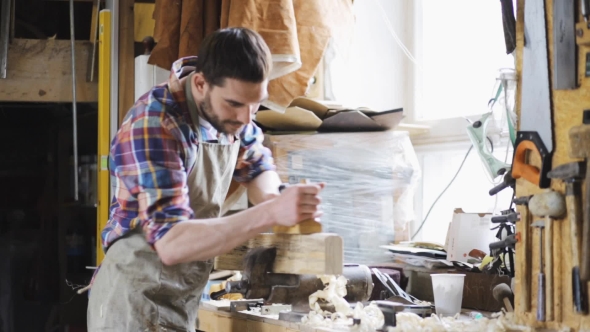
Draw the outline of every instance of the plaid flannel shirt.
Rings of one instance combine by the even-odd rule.
[[[189,168],[197,157],[198,142],[186,102],[185,93],[180,79],[195,70],[196,57],[187,57],[177,60],[174,64],[168,81],[153,88],[141,97],[129,111],[112,143],[110,154],[110,172],[114,195],[110,208],[110,218],[102,233],[102,242],[105,252],[112,243],[131,230],[139,226],[143,228],[148,243],[152,245],[177,223],[194,217],[189,201],[187,182]],[[244,127],[239,136],[241,144],[238,159],[233,177],[237,182],[248,182],[264,171],[275,169],[270,151],[262,145],[263,133],[253,122]],[[216,131],[209,123],[201,119],[199,126],[203,139],[224,144],[231,144],[236,139],[233,135],[229,137]]]

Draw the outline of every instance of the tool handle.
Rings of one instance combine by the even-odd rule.
[[[514,234],[512,234],[508,236],[503,240],[491,243],[489,245],[490,250],[499,249],[507,247],[514,247],[514,244],[517,242],[516,237]]]
[[[539,152],[536,146],[532,141],[522,141],[517,147],[514,154],[514,158],[512,168],[512,175],[514,179],[523,178],[532,183],[538,185],[540,182],[540,171],[537,167],[530,165],[526,163],[526,152],[530,150]]]
[[[504,223],[509,221],[507,215],[502,215],[498,216],[494,216],[491,218],[491,222],[494,223]]]
[[[545,314],[547,321],[553,321],[554,317],[553,284],[554,286],[553,279],[553,221],[551,217],[545,217],[544,255],[545,265],[544,269],[545,277],[545,287],[546,291],[545,298]]]
[[[590,281],[590,261],[589,257],[590,253],[590,172],[589,174],[590,166],[590,162],[586,162],[585,192],[583,204],[582,249],[581,257],[585,258],[581,260],[580,273],[580,278],[584,283]]]
[[[552,180],[546,176],[551,168],[552,159],[551,158],[551,154],[545,146],[538,132],[530,131],[519,131],[517,139],[515,143],[515,149],[513,157],[512,170],[512,178],[516,179],[523,178],[541,188],[548,188]],[[539,154],[541,158],[541,169],[527,163],[527,151],[533,151]]]
[[[578,204],[579,190],[577,193],[575,190],[576,186],[571,183],[566,183],[566,199],[567,213],[570,224],[570,236],[572,255],[572,266],[578,266],[580,262],[579,250],[580,242],[580,232],[578,226],[580,223],[581,218],[581,214],[580,205]]]
[[[511,303],[509,298],[508,297],[504,297],[503,300],[504,306],[506,307],[506,311],[509,312],[513,312],[514,310]]]
[[[586,313],[587,310],[584,289],[580,279],[579,268],[577,265],[572,268],[572,285],[574,308],[577,313]]]
[[[537,302],[537,311],[536,315],[537,321],[545,321],[545,278],[543,273],[539,273],[538,276],[538,281]]]
[[[501,183],[489,190],[489,192],[488,192],[490,196],[493,196],[497,194],[511,185],[510,184],[504,181]]]
[[[532,232],[528,226],[528,212],[523,215],[524,221],[521,225],[523,225],[518,247],[515,255],[522,255],[522,261],[527,263],[522,266],[522,271],[520,271],[516,274],[516,278],[520,278],[520,291],[516,292],[513,288],[513,292],[519,296],[519,304],[515,305],[519,313],[530,312],[531,306],[531,294],[530,296],[532,282],[531,271],[532,267],[530,263],[531,255],[529,248],[529,243],[531,243]],[[515,266],[516,270],[522,265]]]

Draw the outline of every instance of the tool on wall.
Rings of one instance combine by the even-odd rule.
[[[586,166],[584,162],[572,162],[555,168],[548,174],[549,178],[562,180],[566,186],[566,204],[568,217],[570,225],[570,238],[572,254],[572,295],[574,304],[574,308],[577,313],[583,313],[587,312],[586,283],[582,283],[580,277],[580,257],[579,253],[580,243],[579,225],[581,221],[582,210],[579,201],[581,194],[580,182],[585,178]]]
[[[516,20],[514,15],[513,0],[500,0],[501,4],[502,14],[503,28],[506,50],[506,54],[511,54],[515,50],[516,46]]]
[[[589,21],[590,15],[590,0],[580,0],[580,11],[584,19],[584,21],[575,24],[576,44],[579,46],[590,47],[590,25]],[[585,77],[590,77],[590,52],[586,51],[585,56]]]
[[[71,64],[72,86],[72,111],[73,133],[73,153],[74,169],[77,171],[78,167],[77,122],[77,111],[76,88],[76,68],[75,64],[76,60],[75,53],[74,8],[74,1],[70,0],[69,3],[70,31],[71,53]],[[78,172],[74,172],[74,200],[78,201],[79,197],[78,188]]]
[[[560,1],[553,1],[553,51],[554,55],[553,68],[553,88],[556,90],[568,90],[577,88],[577,83],[576,72],[577,74],[576,51],[575,18],[574,10],[575,4],[575,0],[562,0]]]
[[[545,270],[543,258],[543,229],[545,226],[545,222],[542,220],[537,220],[530,225],[533,227],[539,228],[539,266],[538,277],[537,300],[537,306],[536,317],[537,321],[546,321],[546,312],[545,308],[546,304],[545,297],[546,292],[545,287],[545,279],[544,270]]]
[[[531,274],[531,267],[529,256],[530,252],[527,244],[531,242],[527,227],[522,227],[524,237],[521,233],[521,237],[519,241],[523,249],[521,250],[522,260],[525,262],[523,271],[518,272],[521,276],[521,286],[519,294],[519,305],[517,308],[523,312],[528,312],[530,309],[530,288],[532,283]],[[523,205],[527,208],[527,212],[524,218],[523,222],[528,224],[528,202],[532,196],[523,196],[521,197],[517,197],[513,199],[513,203],[517,205]]]
[[[489,244],[490,251],[490,255],[495,258],[504,262],[504,266],[508,272],[509,276],[513,278],[515,274],[514,253],[516,243],[519,239],[519,234],[515,234],[515,222],[519,220],[519,215],[514,209],[510,209],[502,212],[501,215],[492,217],[491,222],[499,225],[491,229],[492,230],[498,229],[496,236],[500,241],[494,242]],[[508,256],[508,264],[506,261],[506,256]]]
[[[583,206],[582,248],[581,255],[582,259],[580,269],[580,279],[585,285],[590,279],[590,193],[590,172],[588,169],[590,165],[588,158],[590,155],[590,110],[585,110],[583,113],[583,124],[578,126],[572,127],[569,132],[570,144],[570,157],[584,159],[586,160],[585,179],[585,198]]]
[[[552,124],[547,49],[547,44],[544,1],[526,1],[524,11],[524,24],[525,44],[523,48],[522,83],[520,125],[516,139],[512,167],[512,177],[516,179],[523,178],[541,188],[548,188],[551,180],[546,176],[551,167],[551,158],[553,150]],[[541,156],[541,164],[540,169],[527,163],[527,151],[535,151]]]
[[[513,307],[511,301],[514,295],[511,289],[507,284],[503,283],[496,285],[493,289],[493,297],[499,302],[503,302],[507,312],[514,312]]]
[[[588,22],[590,17],[590,0],[580,0],[580,9],[585,22]]]
[[[554,268],[553,253],[553,220],[564,216],[566,212],[565,201],[563,195],[556,191],[548,190],[534,196],[530,199],[528,207],[532,215],[536,217],[545,219],[544,225],[545,229],[544,247],[546,283],[546,292],[545,296],[546,304],[546,317],[548,321],[556,320],[561,321],[561,305],[554,305],[554,294],[553,290],[554,286],[553,277]],[[561,276],[560,269],[560,261],[558,260],[556,264],[556,275]],[[560,288],[560,283],[556,283],[556,287]],[[559,290],[557,293],[560,294]]]
[[[486,135],[489,122],[493,120],[492,112],[484,114],[480,120],[474,122],[467,127],[467,133],[470,140],[475,148],[491,179],[493,179],[510,171],[510,165],[501,161],[494,157],[487,147],[487,137]]]

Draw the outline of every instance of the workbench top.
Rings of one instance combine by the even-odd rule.
[[[292,332],[296,331],[313,332],[334,332],[335,330],[324,328],[315,328],[298,323],[279,320],[277,315],[262,315],[254,313],[240,312],[229,312],[229,301],[203,301],[200,306],[198,315],[199,319],[199,331],[212,332],[218,331],[237,332],[255,331],[268,332]]]

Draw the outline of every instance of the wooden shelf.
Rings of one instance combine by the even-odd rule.
[[[15,102],[72,102],[71,54],[71,45],[69,40],[47,40],[25,39],[14,39],[9,47],[7,62],[7,78],[0,80],[0,101]],[[87,81],[87,75],[92,54],[92,43],[85,41],[75,41],[76,70],[76,95],[77,102],[98,102],[98,86],[96,78],[93,83]]]

